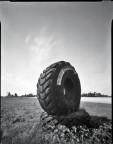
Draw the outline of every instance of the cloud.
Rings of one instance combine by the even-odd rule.
[[[45,27],[43,31],[42,29],[42,33],[40,35],[33,38],[32,45],[30,46],[30,50],[32,54],[31,67],[35,70],[39,72],[40,71],[41,73],[41,71],[44,67],[45,63],[49,60],[48,59],[51,55],[54,50],[54,49],[57,44],[57,42],[52,35],[49,35],[45,33]]]
[[[28,34],[25,40],[25,42],[27,45],[30,40],[31,36],[31,34]]]
[[[2,71],[2,82],[1,80],[2,86],[2,95],[6,95],[6,94],[9,90],[12,94],[16,92],[20,95],[22,94],[29,93],[36,93],[36,85],[38,77],[44,68],[45,69],[49,64],[51,59],[51,62],[55,57],[58,54],[55,52],[59,44],[59,41],[51,34],[50,33],[48,34],[45,27],[44,27],[38,35],[28,34],[24,40],[24,41],[26,45],[26,52],[29,57],[28,63],[27,64],[29,65],[24,65],[27,68],[22,71],[16,72],[12,70],[8,70],[10,71],[10,73],[5,71],[7,70],[3,68]],[[23,68],[23,67],[21,67],[21,71]],[[21,65],[23,66],[23,64]],[[59,54],[59,51],[58,52]]]

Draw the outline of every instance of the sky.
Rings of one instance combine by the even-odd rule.
[[[1,95],[6,96],[8,91],[12,94],[16,93],[19,95],[33,93],[31,94],[36,94],[36,86],[39,77],[43,70],[51,64],[61,60],[69,62],[74,67],[78,74],[80,80],[82,93],[95,92],[108,95],[111,95],[111,22],[113,18],[113,3],[109,1],[95,2],[5,2],[1,1],[0,6],[1,32]]]

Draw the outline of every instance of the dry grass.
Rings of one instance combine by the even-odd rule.
[[[89,114],[90,112],[90,115],[103,116],[105,116],[109,118],[110,120],[112,117],[112,105],[110,104],[104,103],[100,103],[86,102],[81,102],[81,107],[86,109]]]
[[[61,128],[62,126],[58,126],[61,127],[57,128],[55,132],[52,132],[48,133],[48,131],[44,133],[41,128],[39,121],[40,115],[42,111],[37,99],[33,98],[2,98],[1,101],[1,125],[2,131],[1,129],[2,140],[2,144],[33,144],[60,143],[82,143],[90,143],[94,142],[96,143],[100,142],[100,144],[103,143],[111,143],[111,122],[109,121],[108,120],[106,124],[106,119],[104,119],[103,126],[100,126],[99,129],[91,129],[91,135],[88,131],[87,127],[84,126],[80,127],[74,127],[75,130],[69,130],[69,129],[65,127]],[[81,103],[81,107],[85,107],[87,111],[94,115],[95,115],[95,109],[96,111],[96,115],[106,115],[106,113],[108,117],[111,117],[111,106],[109,105],[92,103],[94,104],[88,103]],[[90,135],[86,139],[85,133],[87,133],[86,135]],[[94,108],[98,106],[98,109]],[[105,111],[102,114],[101,111]],[[99,117],[95,118],[95,120]],[[63,137],[63,138],[60,137],[64,136]]]

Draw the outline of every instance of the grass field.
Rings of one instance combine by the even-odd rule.
[[[38,144],[49,143],[43,138],[44,136],[44,135],[42,131],[41,132],[40,119],[40,115],[43,110],[42,109],[39,104],[37,99],[35,98],[1,98],[1,127],[2,129],[1,134],[3,137],[2,144]],[[88,112],[92,115],[101,116],[107,116],[110,120],[111,118],[111,105],[109,104],[95,103],[81,102],[81,107],[85,108],[87,112]]]

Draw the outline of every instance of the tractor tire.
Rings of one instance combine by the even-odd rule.
[[[40,121],[42,128],[43,131],[50,130],[54,130],[59,123],[58,122],[56,119],[54,119],[52,115],[48,115],[45,111],[43,112],[42,113],[40,117]]]
[[[53,64],[46,68],[40,76],[38,80],[37,87],[37,97],[42,108],[50,115],[55,115],[57,116],[66,115],[73,112],[77,111],[79,107],[81,96],[81,87],[79,78],[77,73],[74,68],[74,67],[71,66],[69,62],[61,61],[58,62]]]
[[[56,116],[48,115],[46,112],[42,112],[41,117],[40,115],[40,119],[41,125],[43,130],[54,130],[58,124],[64,125],[69,128],[72,128],[72,126],[79,126],[86,125],[87,127],[91,127],[90,122],[91,117],[90,116],[84,109],[82,109],[78,110],[78,111],[65,116]]]

